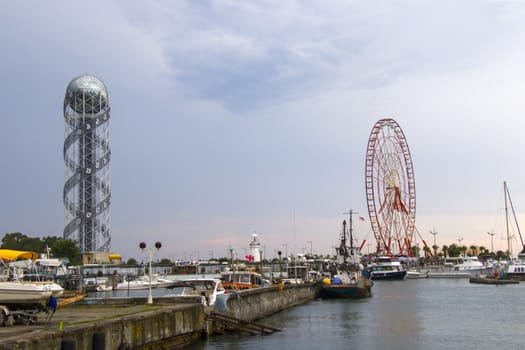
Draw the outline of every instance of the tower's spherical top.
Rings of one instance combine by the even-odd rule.
[[[82,75],[73,79],[69,84],[67,88],[64,103],[65,106],[69,105],[76,113],[97,113],[107,108],[108,100],[108,95],[107,90],[103,82],[94,76],[90,75]]]

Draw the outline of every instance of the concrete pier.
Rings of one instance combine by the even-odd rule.
[[[231,293],[218,299],[216,303],[216,311],[219,313],[248,321],[256,320],[270,315],[290,307],[304,303],[313,299],[319,295],[320,289],[320,284],[305,283],[303,284],[298,284],[257,288]]]
[[[0,349],[22,349],[26,350],[61,349],[90,350],[95,349],[106,350],[123,349],[139,349],[160,348],[172,348],[184,343],[188,343],[199,337],[204,323],[204,306],[196,299],[189,303],[161,304],[145,305],[145,300],[139,305],[71,305],[58,310],[56,314],[49,322],[45,322],[45,313],[43,319],[32,325],[15,325],[7,327],[0,327]]]
[[[0,328],[0,350],[7,349],[35,350],[48,349],[100,350],[131,349],[171,349],[188,343],[200,337],[202,333],[212,334],[221,326],[206,320],[205,313],[213,311],[247,321],[257,320],[298,304],[304,303],[315,298],[319,292],[320,284],[303,284],[267,287],[229,293],[217,299],[215,307],[204,306],[200,296],[186,297],[155,298],[153,305],[146,305],[146,298],[109,298],[102,301],[84,301],[84,304],[73,304],[60,308],[51,320],[46,323],[45,314],[33,325],[14,325]]]

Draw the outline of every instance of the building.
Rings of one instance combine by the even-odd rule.
[[[261,244],[258,240],[258,235],[255,233],[253,233],[249,246],[251,256],[253,256],[253,262],[260,262],[262,258],[262,249]]]
[[[108,93],[106,88],[102,81],[91,75],[83,75],[73,79],[67,87],[64,100],[63,111],[65,123],[65,139],[63,149],[63,155],[65,166],[65,182],[63,190],[63,200],[65,211],[65,227],[63,233],[64,239],[72,239],[78,242],[81,253],[109,252],[111,239],[110,234],[110,201],[109,172],[110,151],[109,132],[110,107]]]

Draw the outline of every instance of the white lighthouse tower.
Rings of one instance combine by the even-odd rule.
[[[260,262],[262,253],[261,252],[261,244],[258,240],[258,235],[254,232],[252,236],[252,238],[249,245],[251,254],[254,258],[254,262]]]

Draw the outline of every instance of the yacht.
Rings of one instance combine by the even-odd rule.
[[[521,252],[523,253],[518,254],[518,259],[513,261],[509,264],[507,265],[504,273],[506,274],[508,278],[523,281],[525,281],[525,253]]]
[[[464,256],[459,259],[458,263],[453,266],[453,270],[459,272],[467,272],[473,275],[486,274],[487,270],[486,266],[481,262],[480,262],[476,256]]]
[[[151,280],[146,276],[141,276],[134,279],[124,278],[123,282],[116,284],[113,289],[116,290],[145,290],[151,288],[158,288],[161,283]]]
[[[387,256],[379,256],[374,264],[371,266],[370,270],[371,280],[403,280],[407,274],[407,270],[404,268],[398,259],[393,257]]]

